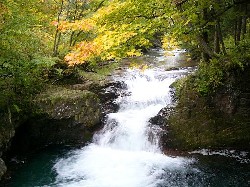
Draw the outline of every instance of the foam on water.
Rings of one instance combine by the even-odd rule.
[[[99,146],[94,144],[92,144],[81,150],[76,152],[74,156],[72,156],[67,159],[60,160],[56,165],[57,171],[60,171],[60,175],[58,179],[60,182],[59,186],[76,187],[82,186],[87,187],[151,187],[161,183],[162,181],[161,176],[165,173],[164,168],[173,169],[183,169],[184,167],[185,160],[178,158],[173,158],[165,156],[163,154],[144,151],[134,151],[122,150]]]
[[[73,187],[153,187],[160,185],[163,181],[162,177],[166,171],[177,170],[184,170],[190,160],[178,157],[174,158],[162,154],[159,144],[159,140],[158,133],[153,131],[159,131],[161,128],[149,128],[149,119],[157,114],[162,108],[171,103],[170,90],[169,86],[176,79],[166,72],[152,69],[141,71],[137,69],[133,70],[128,69],[122,78],[127,86],[127,94],[119,97],[116,101],[120,107],[119,112],[107,114],[107,122],[103,129],[95,135],[91,144],[79,150],[75,151],[68,157],[58,160],[54,167],[57,173],[57,180],[54,186]],[[152,136],[149,138],[149,133]]]

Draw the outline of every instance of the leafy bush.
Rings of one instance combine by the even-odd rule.
[[[197,91],[202,95],[206,95],[215,91],[222,83],[224,75],[225,70],[224,72],[223,62],[217,59],[213,59],[209,62],[211,63],[201,63],[199,66],[199,68],[195,75],[194,86],[196,90]]]
[[[224,82],[230,73],[235,72],[239,72],[243,71],[245,67],[250,65],[250,37],[246,38],[239,42],[238,45],[234,45],[233,40],[232,38],[228,38],[227,43],[231,43],[231,44],[228,50],[228,54],[226,55],[219,55],[216,57],[210,60],[210,62],[208,63],[201,62],[197,71],[194,76],[193,83],[194,89],[199,93],[204,96],[215,92],[218,87],[224,84]]]
[[[2,113],[8,106],[16,110],[16,111],[21,110],[25,107],[34,94],[38,93],[45,85],[46,81],[48,81],[47,73],[48,73],[55,63],[55,59],[40,57],[30,61],[5,59],[0,59],[0,85],[1,89],[0,98],[0,106]]]
[[[244,69],[245,66],[249,66],[250,64],[250,38],[249,36],[247,37],[241,41],[234,47],[233,46],[229,52],[228,57],[230,59],[229,61],[228,68],[237,68]]]

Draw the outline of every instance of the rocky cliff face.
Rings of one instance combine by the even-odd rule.
[[[7,169],[5,163],[1,158],[4,152],[8,149],[10,145],[10,141],[13,137],[15,134],[15,126],[13,122],[9,120],[9,115],[7,114],[2,114],[4,115],[0,116],[0,179],[6,171]]]
[[[171,116],[159,114],[157,118],[156,122],[164,125],[167,133],[163,138],[164,146],[168,148],[175,148],[189,150],[200,148],[210,148],[214,149],[223,148],[229,148],[249,150],[250,146],[250,72],[250,68],[246,68],[244,71],[238,72],[233,72],[227,78],[224,84],[217,91],[217,92],[208,96],[201,96],[192,89],[192,85],[186,85],[182,91],[178,103]]]
[[[45,145],[54,144],[81,144],[89,140],[91,136],[93,127],[100,123],[101,115],[101,106],[100,101],[97,95],[91,92],[84,90],[83,91],[77,90],[73,90],[62,88],[56,88],[48,91],[38,96],[34,103],[33,117],[19,127],[15,136],[12,142],[12,150],[19,152],[25,152],[30,149],[38,148]]]
[[[54,90],[49,90],[45,93],[41,94],[34,102],[34,109],[36,114],[41,115],[46,115],[50,119],[58,120],[65,119],[70,119],[76,124],[84,124],[84,126],[92,126],[100,122],[100,113],[101,113],[100,109],[101,105],[100,104],[100,100],[97,95],[89,91],[85,90],[74,90],[62,88],[58,88]]]

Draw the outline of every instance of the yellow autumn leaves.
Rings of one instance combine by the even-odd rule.
[[[166,50],[172,50],[177,49],[179,44],[178,43],[176,40],[173,36],[174,35],[168,36],[170,35],[165,35],[162,39],[162,48]]]
[[[92,61],[98,58],[98,59],[103,60],[118,59],[122,56],[137,56],[141,55],[140,51],[130,46],[126,47],[119,47],[138,34],[132,30],[130,24],[125,23],[120,25],[118,24],[113,24],[109,25],[105,23],[106,16],[108,16],[119,8],[121,8],[127,4],[124,2],[114,1],[110,2],[108,6],[104,6],[87,18],[81,20],[77,20],[73,22],[69,22],[63,21],[58,24],[58,26],[56,22],[51,23],[56,26],[60,32],[75,31],[79,31],[92,33],[95,37],[91,38],[87,38],[81,42],[77,44],[72,48],[70,53],[65,56],[65,61],[71,66],[84,63],[88,61]],[[148,41],[144,41],[145,44]]]
[[[58,26],[58,30],[62,32],[66,32],[67,30],[76,31],[76,30],[89,31],[95,28],[96,22],[95,24],[95,20],[91,19],[86,19],[82,20],[76,20],[73,22],[63,21],[62,20]]]
[[[4,23],[4,15],[7,11],[7,9],[0,1],[0,30],[1,28]]]
[[[83,41],[78,44],[73,48],[71,53],[70,53],[65,56],[65,60],[71,67],[72,65],[85,63],[87,61],[92,60],[96,57],[100,57],[102,61],[103,60],[108,60],[118,58],[118,55],[119,56],[114,48],[118,48],[121,44],[125,42],[130,38],[136,35],[136,33],[130,32],[119,33],[115,31],[106,31],[99,35],[92,41]],[[140,55],[139,51],[133,50],[127,52],[128,57],[129,56],[136,56]]]

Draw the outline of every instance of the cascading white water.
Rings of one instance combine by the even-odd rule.
[[[137,69],[133,70],[128,70],[127,75],[123,77],[127,86],[127,91],[129,92],[129,96],[121,96],[115,101],[119,103],[120,108],[118,112],[109,114],[107,123],[103,130],[98,134],[96,135],[94,139],[97,144],[101,146],[133,151],[143,151],[158,152],[160,151],[158,146],[157,141],[160,137],[155,137],[153,142],[148,140],[147,132],[151,130],[148,127],[148,120],[152,117],[156,115],[160,110],[162,108],[171,102],[169,94],[169,85],[173,82],[174,78],[170,78],[161,80],[155,78],[155,70],[147,70],[143,72]]]
[[[149,119],[154,116],[164,107],[171,103],[170,89],[169,86],[175,79],[170,72],[162,71],[158,69],[149,69],[142,71],[136,69],[132,70],[128,69],[122,77],[127,87],[126,94],[119,97],[116,101],[120,107],[118,113],[108,113],[107,122],[104,128],[94,136],[92,143],[85,147],[72,153],[69,157],[58,160],[54,167],[57,173],[57,180],[55,186],[72,187],[151,187],[162,186],[163,176],[166,172],[166,169],[171,172],[171,170],[182,170],[189,161],[189,160],[177,157],[175,158],[169,157],[163,154],[160,148],[158,134],[159,128],[150,128]]]

